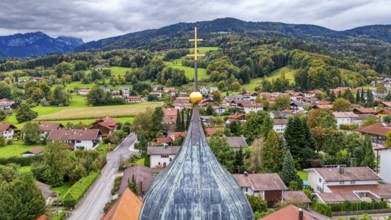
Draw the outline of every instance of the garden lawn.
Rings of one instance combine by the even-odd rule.
[[[51,121],[62,121],[73,120],[90,119],[94,119],[102,117],[107,117],[105,116],[116,118],[123,118],[135,116],[140,113],[145,111],[148,108],[153,108],[163,106],[163,102],[144,102],[144,103],[121,105],[109,106],[90,107],[82,108],[70,108],[64,109],[54,113],[45,115],[39,115],[37,120],[46,121],[44,120]]]
[[[19,171],[24,172],[31,172],[31,166],[23,166],[19,168]]]
[[[271,73],[267,78],[270,82],[281,76],[280,75],[282,70],[285,70],[285,77],[289,80],[290,84],[294,84],[294,76],[295,70],[288,67],[283,67]],[[250,83],[248,84],[242,85],[242,87],[251,90],[249,91],[254,91],[256,87],[260,87],[263,80],[263,78],[255,78],[257,79],[252,79]]]
[[[308,172],[304,171],[297,171],[297,173],[302,180],[304,181],[308,180]]]
[[[3,147],[0,147],[0,158],[6,158],[16,156],[20,157],[22,153],[31,149],[37,146],[37,145],[26,145],[21,141],[13,141],[12,145],[7,145]],[[40,145],[38,146],[42,147],[42,145]]]
[[[51,191],[59,193],[60,197],[61,198],[63,199],[65,194],[67,193],[71,186],[72,185],[68,182],[64,183],[62,186],[51,188]]]

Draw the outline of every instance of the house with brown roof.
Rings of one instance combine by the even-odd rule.
[[[184,103],[178,102],[174,102],[173,104],[174,108],[181,111],[181,110],[186,109],[190,109],[192,108],[192,104],[190,103]]]
[[[364,135],[369,135],[370,138],[372,143],[380,144],[384,145],[386,138],[387,133],[391,131],[391,123],[383,123],[381,124],[374,124],[362,127],[357,129],[357,131]]]
[[[9,123],[5,122],[4,123],[0,123],[0,135],[1,133],[6,140],[11,140],[13,137],[14,136],[16,127],[13,125]]]
[[[111,136],[114,131],[116,130],[118,123],[116,120],[110,117],[106,117],[102,118],[96,119],[96,121],[92,124],[90,128],[93,129],[100,129],[98,130],[102,133],[102,137],[106,137]]]
[[[209,127],[210,128],[205,128],[205,131],[207,136],[211,136],[215,134],[220,131],[220,132],[224,132],[224,127],[215,128]]]
[[[177,116],[178,112],[178,109],[172,108],[164,108],[162,109],[164,114],[163,118],[163,122],[161,122],[165,125],[171,125],[176,123]]]
[[[244,148],[249,147],[244,137],[240,136],[235,136],[237,137],[226,137],[226,139],[229,144],[233,150],[236,150],[234,151],[241,149],[239,148]]]
[[[88,93],[92,90],[88,88],[81,88],[78,90],[78,94],[81,95],[88,95]]]
[[[179,146],[167,146],[163,147],[155,146],[148,146],[147,149],[147,154],[150,158],[150,167],[152,168],[161,167],[165,167],[174,159],[180,148]]]
[[[174,102],[175,103],[190,103],[190,97],[177,97]]]
[[[64,127],[61,123],[53,122],[38,122],[38,125],[40,129],[41,134],[41,138],[42,140],[46,138],[52,130],[55,130],[64,128]]]
[[[124,192],[118,199],[114,204],[102,218],[101,220],[138,220],[141,210],[143,203],[141,199],[128,188],[126,188]]]
[[[160,92],[150,92],[149,95],[154,96],[158,98],[161,98],[162,97],[162,93]]]
[[[294,111],[304,111],[304,107],[308,104],[301,102],[291,102],[290,105],[290,109]]]
[[[283,197],[283,191],[289,190],[288,189],[278,174],[274,173],[270,173],[252,174],[244,173],[246,174],[235,174],[233,175],[242,190],[246,195],[251,195],[260,196],[267,202],[269,207],[273,206],[277,203],[282,201]]]
[[[391,102],[381,102],[381,103],[384,107],[386,109],[391,109]]]
[[[323,203],[334,204],[340,203],[346,201],[354,202],[369,201],[374,201],[391,200],[391,184],[378,184],[382,179],[373,171],[367,167],[330,167],[328,168],[316,168],[308,169],[308,180],[309,184],[314,190],[316,198]]]
[[[382,109],[378,111],[374,114],[382,119],[380,120],[383,121],[384,121],[384,117],[387,116],[391,115],[391,109]]]
[[[139,192],[143,195],[145,195],[153,179],[153,172],[151,168],[140,165],[136,165],[126,169],[124,172],[120,185],[119,193],[120,195],[125,192],[126,188],[128,188],[128,184],[133,181],[135,181],[136,185],[138,186]]]
[[[235,106],[236,108],[243,109],[243,111],[247,114],[251,112],[256,112],[264,110],[264,106],[265,107],[263,103],[259,103],[254,101],[248,101],[236,100],[232,100],[230,103],[231,106]]]
[[[311,107],[314,109],[332,109],[333,107],[333,105],[331,104],[316,104]]]
[[[142,102],[142,99],[140,97],[136,96],[129,96],[127,97],[128,103],[138,103]]]
[[[10,110],[12,105],[15,103],[15,102],[6,98],[2,98],[1,100],[0,98],[0,110]]]
[[[355,108],[353,109],[353,113],[358,114],[376,114],[376,111],[374,109],[370,108],[365,108],[359,107],[361,108]]]
[[[330,220],[330,218],[328,217],[312,211],[302,209],[297,207],[293,205],[289,205],[259,219],[260,220]]]
[[[288,123],[288,119],[274,119],[273,122],[273,130],[277,133],[284,133],[286,129]]]
[[[284,191],[283,194],[283,203],[295,204],[301,207],[308,208],[309,208],[309,203],[310,205],[311,201],[303,191]]]
[[[42,154],[44,150],[43,148],[39,147],[35,147],[31,149],[22,153],[22,157],[36,156]]]
[[[229,117],[226,122],[226,124],[229,124],[234,121],[239,122],[245,122],[245,116],[244,114],[236,113],[230,116]]]
[[[49,135],[47,139],[47,141],[53,141],[51,142],[59,141],[63,143],[68,144],[72,149],[77,150],[75,149],[87,150],[96,148],[98,146],[102,136],[100,130],[98,129],[58,129],[56,130],[52,130]]]
[[[337,121],[337,128],[339,128],[341,124],[346,125],[350,125],[355,124],[356,119],[359,116],[352,112],[333,112],[333,114]]]

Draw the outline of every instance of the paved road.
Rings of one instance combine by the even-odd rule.
[[[111,190],[114,185],[114,180],[118,175],[119,160],[122,154],[123,159],[128,159],[130,156],[138,153],[138,151],[134,149],[134,143],[137,137],[132,133],[112,152],[108,153],[107,158],[107,164],[103,169],[100,176],[84,197],[68,219],[71,220],[99,220],[104,214],[103,210],[106,203],[112,199]]]

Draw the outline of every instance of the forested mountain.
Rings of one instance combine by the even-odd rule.
[[[75,49],[78,51],[84,51],[94,49],[102,49],[107,50],[125,48],[150,48],[159,42],[159,49],[171,48],[183,42],[189,37],[195,25],[198,27],[200,35],[210,37],[217,34],[230,33],[234,33],[250,35],[258,37],[278,37],[299,39],[322,44],[333,44],[343,42],[348,42],[353,40],[382,41],[382,43],[391,43],[391,25],[377,25],[361,27],[350,30],[342,31],[335,31],[320,26],[312,25],[290,24],[271,22],[247,22],[232,18],[224,18],[210,21],[205,21],[193,23],[180,23],[157,29],[142,31],[86,43]]]
[[[81,39],[70,37],[61,36],[56,38],[53,38],[41,32],[36,32],[34,33],[18,34],[7,36],[0,36],[0,57],[17,57],[24,58],[22,57],[40,56],[45,55],[49,53],[63,53],[68,52],[72,50],[83,43]]]

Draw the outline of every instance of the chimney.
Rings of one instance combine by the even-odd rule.
[[[339,174],[344,174],[344,168],[339,166],[338,167]]]
[[[244,171],[244,176],[248,177],[246,176],[248,176],[248,172],[246,171]]]
[[[298,220],[303,220],[303,216],[304,218],[303,214],[303,210],[300,208],[299,207],[298,214]]]

